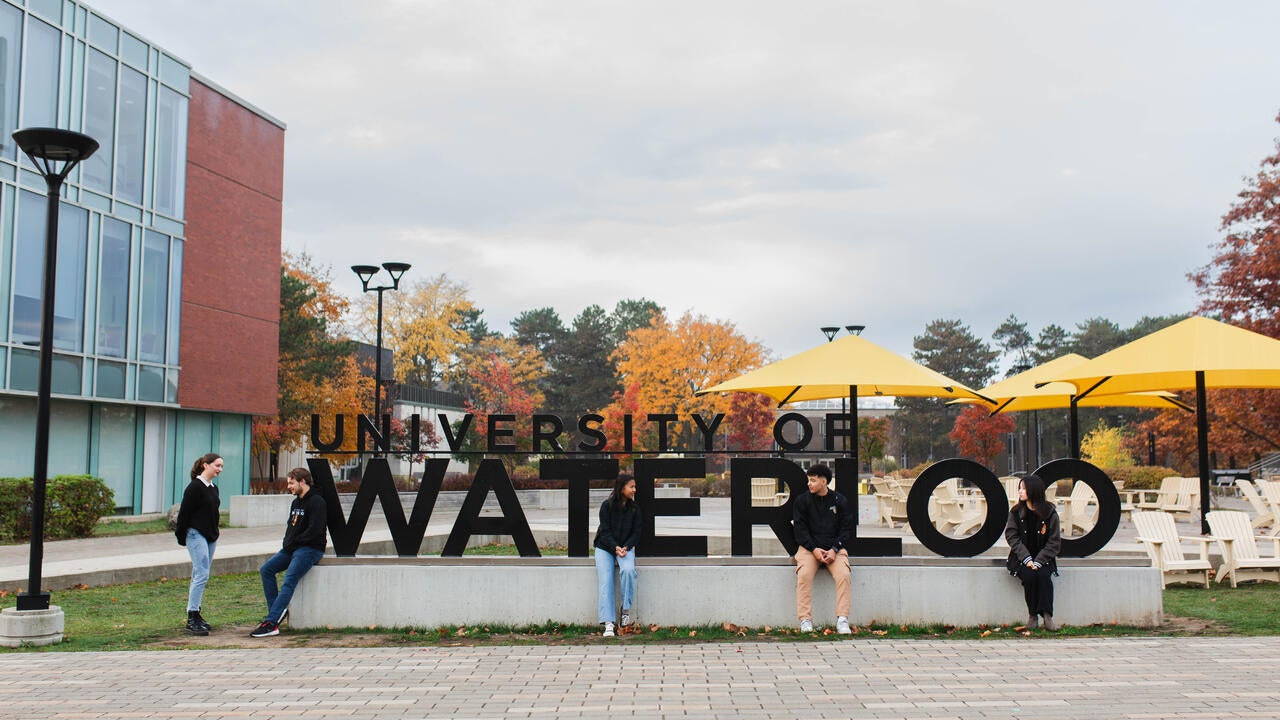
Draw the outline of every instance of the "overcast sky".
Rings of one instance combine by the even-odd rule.
[[[958,318],[984,339],[1012,312],[1032,330],[1103,316],[1127,327],[1142,316],[1189,312],[1198,302],[1185,274],[1209,262],[1221,215],[1276,142],[1280,104],[1280,2],[699,2],[315,0],[96,0],[92,7],[191,63],[195,70],[287,124],[283,246],[333,268],[338,287],[354,296],[360,288],[348,265],[396,260],[413,263],[408,279],[443,273],[465,284],[492,328],[504,331],[521,310],[553,305],[567,323],[586,305],[648,296],[677,316],[686,309],[729,322],[782,357],[824,342],[819,325],[865,324],[867,338],[904,355],[931,320]]]

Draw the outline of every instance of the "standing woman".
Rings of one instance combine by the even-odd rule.
[[[1058,630],[1053,618],[1054,607],[1052,576],[1057,573],[1056,560],[1061,544],[1060,524],[1055,505],[1045,498],[1046,481],[1032,473],[1021,479],[1018,489],[1018,501],[1010,511],[1005,530],[1005,537],[1010,549],[1007,567],[1010,573],[1020,578],[1024,588],[1024,595],[1029,617],[1027,624],[1028,629],[1036,629],[1042,617],[1044,629],[1051,631]]]
[[[603,626],[603,637],[614,637],[617,607],[614,595],[614,565],[618,566],[622,598],[621,628],[626,629],[634,623],[633,606],[637,573],[635,566],[635,547],[639,540],[641,528],[641,513],[635,502],[636,486],[634,479],[618,478],[610,495],[602,504],[599,512],[600,522],[594,541],[594,551],[598,582],[598,620]]]
[[[220,501],[218,488],[212,482],[224,469],[224,460],[217,453],[207,453],[196,460],[190,472],[191,480],[183,495],[176,523],[175,532],[179,544],[187,547],[192,564],[187,613],[186,631],[192,635],[207,636],[212,628],[200,613],[203,592],[209,578],[211,563],[219,533],[219,515]]]

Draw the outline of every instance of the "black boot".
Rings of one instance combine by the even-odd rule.
[[[195,612],[195,618],[200,625],[207,631],[211,632],[213,628],[209,622],[201,616],[199,608]]]
[[[198,611],[191,611],[189,610],[187,614],[186,632],[191,635],[198,636],[207,636],[209,631],[203,623],[201,619]]]

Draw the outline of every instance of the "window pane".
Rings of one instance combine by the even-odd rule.
[[[40,305],[45,231],[45,198],[32,192],[20,191],[18,205],[18,221],[14,237],[13,308],[13,322],[10,335],[13,342],[36,346],[39,342],[41,311]]]
[[[174,238],[172,246],[172,259],[170,275],[172,279],[170,296],[167,351],[166,355],[168,365],[179,365],[179,349],[181,306],[181,288],[183,245],[181,240]]]
[[[57,439],[57,452],[50,452],[48,460],[49,477],[65,474],[83,474],[88,471],[89,449],[89,411],[90,407],[88,403],[62,400],[50,403],[51,417],[50,437]]]
[[[133,503],[134,476],[135,472],[136,418],[134,409],[126,406],[104,404],[99,407],[99,432],[97,474],[113,492],[115,508],[131,508]]]
[[[125,32],[122,39],[120,55],[125,62],[141,70],[147,69],[148,49],[147,44],[139,39]]]
[[[22,13],[10,5],[0,3],[0,137],[7,140],[17,128],[18,112],[18,82],[21,53],[21,39]],[[14,143],[6,141],[3,148],[3,157],[13,159],[15,151]]]
[[[104,218],[99,268],[98,316],[96,336],[96,350],[97,354],[125,358],[128,323],[130,248],[130,225],[112,218]]]
[[[59,394],[72,395],[82,395],[81,369],[82,359],[55,353],[52,359],[51,392]]]
[[[31,19],[28,24],[23,111],[23,127],[56,127],[61,33],[56,29],[42,22]]]
[[[122,363],[99,361],[97,366],[96,389],[95,394],[100,397],[121,399],[125,398],[126,380],[126,365]]]
[[[88,217],[87,210],[60,203],[55,301],[54,348],[79,352],[83,347]]]
[[[95,15],[89,15],[89,39],[96,44],[114,54],[117,50],[119,32],[118,28],[109,22]]]
[[[140,299],[139,346],[139,358],[146,361],[163,362],[165,358],[166,340],[166,326],[168,305],[169,237],[147,230],[143,250],[143,266],[142,289]],[[162,386],[155,400],[163,399]],[[163,385],[163,376],[158,384]]]
[[[183,200],[187,104],[187,99],[169,88],[160,87],[157,114],[154,210],[176,218],[181,218],[183,214]]]
[[[163,369],[154,367],[144,367],[139,367],[138,388],[138,401],[164,402],[164,393],[165,377]]]
[[[116,196],[138,204],[142,204],[146,121],[146,77],[142,74],[126,67],[121,69],[120,86],[119,135],[116,157]]]
[[[11,354],[10,380],[9,385],[10,389],[36,392],[38,383],[38,354],[31,351],[14,349]]]
[[[106,55],[96,50],[90,50],[87,65],[87,74],[85,91],[84,132],[99,142],[99,149],[82,163],[83,171],[82,179],[86,186],[107,193],[111,192],[111,175],[114,143],[114,118],[116,102],[116,73],[117,63]]]

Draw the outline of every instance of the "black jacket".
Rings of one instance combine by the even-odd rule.
[[[1051,503],[1045,502],[1048,512],[1047,517],[1042,517],[1021,503],[1015,505],[1008,515],[1005,532],[1005,538],[1010,548],[1010,552],[1006,565],[1011,574],[1016,574],[1019,567],[1025,564],[1027,558],[1048,567],[1057,575],[1056,558],[1061,546],[1060,522],[1055,506]]]
[[[617,546],[629,550],[637,545],[641,535],[642,515],[636,502],[623,503],[615,509],[607,498],[601,505],[599,513],[600,523],[594,539],[594,547],[613,553]]]
[[[283,541],[283,551],[290,552],[302,547],[310,547],[323,552],[326,547],[327,512],[326,503],[319,493],[312,488],[302,498],[296,496],[292,503]]]
[[[188,529],[196,529],[211,543],[219,538],[219,518],[220,500],[217,485],[206,486],[199,477],[192,479],[183,494],[175,526],[175,534],[180,545],[185,545]]]
[[[819,548],[838,551],[846,548],[852,538],[855,523],[851,506],[847,498],[834,490],[830,490],[821,497],[808,491],[795,497],[792,510],[795,539],[799,545],[810,551]]]

